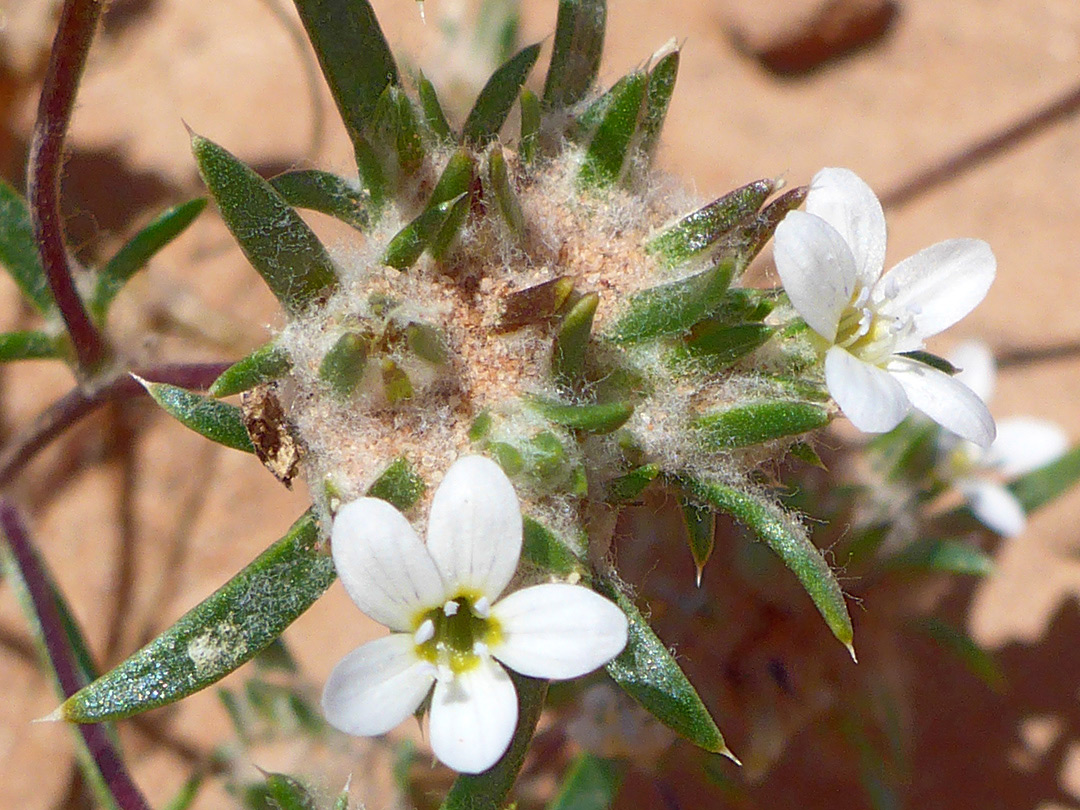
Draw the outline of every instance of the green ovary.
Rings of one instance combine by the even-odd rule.
[[[489,615],[485,618],[478,614],[474,606],[481,598],[472,594],[455,596],[451,601],[459,605],[455,615],[447,615],[442,605],[421,615],[417,623],[417,629],[430,619],[434,626],[434,635],[429,639],[415,646],[419,657],[438,666],[447,666],[456,675],[473,668],[480,662],[480,656],[476,649],[477,643],[489,648],[500,640],[501,634],[497,621]]]

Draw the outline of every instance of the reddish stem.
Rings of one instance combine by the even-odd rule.
[[[60,180],[64,142],[70,122],[76,94],[89,50],[103,6],[102,0],[65,0],[42,89],[29,155],[28,178],[28,198],[32,222],[40,256],[53,297],[65,322],[81,369],[91,371],[98,369],[106,358],[107,348],[103,337],[89,316],[76,289],[71,265],[64,241],[60,203]]]

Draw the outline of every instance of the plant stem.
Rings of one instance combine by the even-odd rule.
[[[103,6],[102,0],[65,0],[42,89],[29,155],[28,178],[28,199],[34,232],[43,267],[54,298],[70,335],[80,367],[84,372],[95,372],[107,358],[107,348],[103,336],[90,318],[76,289],[71,264],[64,241],[60,204],[60,174],[62,166],[64,140],[69,126],[75,98],[90,46]]]

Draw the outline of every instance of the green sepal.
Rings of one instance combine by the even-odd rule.
[[[556,383],[570,389],[578,389],[584,381],[586,355],[594,318],[599,302],[599,295],[594,292],[582,296],[567,313],[560,326],[554,341],[552,359],[552,373]]]
[[[385,500],[403,512],[414,506],[426,490],[426,484],[406,458],[400,457],[388,466],[368,489],[367,496]]]
[[[287,203],[293,207],[316,211],[335,218],[358,230],[364,231],[370,222],[371,196],[365,191],[357,189],[345,179],[333,173],[317,170],[294,170],[275,176],[269,182]]]
[[[623,651],[606,666],[606,671],[621,688],[659,721],[695,745],[708,751],[723,754],[737,761],[728,748],[721,733],[697,692],[666,646],[656,635],[631,599],[606,578],[599,577],[593,582],[597,590],[617,604],[628,619],[628,641]]]
[[[414,394],[412,383],[406,372],[393,359],[384,357],[381,361],[381,375],[384,394],[388,402],[392,405],[411,398]]]
[[[370,123],[368,139],[387,176],[400,179],[410,177],[421,167],[426,153],[422,139],[420,119],[407,93],[395,84],[388,84],[379,98]]]
[[[320,379],[328,384],[336,399],[343,401],[351,397],[363,377],[367,366],[369,351],[369,341],[366,335],[354,332],[344,332],[326,353],[321,361],[318,373]]]
[[[993,559],[979,548],[969,543],[953,539],[943,539],[926,538],[917,540],[882,561],[882,567],[888,571],[901,573],[938,572],[981,577],[988,576],[994,572]]]
[[[530,678],[509,670],[508,674],[514,685],[518,701],[518,722],[508,749],[496,764],[486,771],[475,775],[463,774],[458,776],[439,810],[503,810],[507,805],[507,798],[520,771],[541,714],[548,686],[547,681]]]
[[[674,89],[680,61],[680,51],[676,49],[661,57],[650,72],[643,113],[638,129],[636,151],[651,161],[660,137],[667,112]]]
[[[737,406],[698,418],[695,423],[697,434],[704,447],[714,451],[725,451],[762,443],[815,430],[828,424],[831,418],[829,409],[818,404],[796,401],[780,400],[759,402]]]
[[[959,371],[954,365],[944,358],[938,356],[927,351],[917,350],[918,351],[900,352],[899,355],[910,359],[944,373],[950,376],[956,375]]]
[[[603,104],[596,113],[598,120],[587,148],[578,175],[579,182],[586,187],[613,185],[622,179],[630,156],[632,142],[638,126],[648,85],[648,75],[641,70],[625,76],[595,104]],[[578,121],[588,125],[588,119],[584,116]]]
[[[547,573],[560,577],[567,577],[575,573],[582,575],[587,574],[587,568],[577,555],[548,528],[533,518],[524,515],[523,520],[523,535],[522,558]]]
[[[317,237],[295,211],[270,184],[224,149],[201,136],[192,135],[192,148],[202,176],[221,213],[223,219],[251,264],[260,274],[289,314],[299,314],[314,302],[325,299],[337,286],[338,281],[332,261]]]
[[[612,806],[626,771],[627,766],[625,762],[601,757],[588,753],[583,753],[578,755],[567,771],[557,795],[548,805],[546,810],[607,810]]]
[[[703,570],[713,551],[715,540],[716,517],[714,511],[709,507],[703,507],[691,501],[683,501],[680,505],[687,533],[687,542],[695,566],[696,584],[700,587]]]
[[[237,394],[251,389],[259,385],[281,378],[292,370],[292,362],[287,351],[272,341],[258,348],[225,370],[209,387],[208,392],[211,396],[219,398]]]
[[[660,474],[660,467],[655,464],[646,464],[612,480],[608,486],[606,499],[608,503],[617,504],[632,501],[638,498],[641,494]]]
[[[442,142],[449,142],[454,140],[454,136],[441,104],[438,99],[437,93],[432,82],[420,71],[418,86],[418,95],[424,120],[430,131]]]
[[[710,371],[715,373],[729,367],[768,342],[775,332],[775,328],[761,323],[744,323],[731,326],[722,325],[711,319],[695,325],[687,341],[687,354],[696,359]]]
[[[90,312],[97,321],[103,321],[114,298],[126,282],[158,252],[183,232],[206,207],[206,198],[197,198],[167,209],[129,240],[99,271],[88,304]]]
[[[480,146],[495,138],[513,106],[528,75],[537,60],[540,50],[540,43],[525,47],[497,69],[491,76],[478,96],[463,126],[462,138],[465,143]]]
[[[224,446],[250,453],[255,451],[243,421],[241,409],[234,405],[175,386],[163,383],[151,382],[135,377],[144,387],[157,404],[182,424],[209,439]]]
[[[646,243],[646,251],[657,256],[661,262],[670,267],[678,266],[715,244],[744,220],[755,214],[776,187],[775,181],[763,179],[750,183],[732,191],[700,209],[684,217],[655,236]]]
[[[560,0],[553,49],[543,92],[544,105],[550,108],[563,108],[571,106],[584,98],[596,80],[602,55],[606,23],[606,0]]]
[[[0,263],[10,275],[26,299],[42,314],[48,314],[56,308],[45,272],[40,259],[27,203],[18,192],[5,181],[0,178]]]
[[[741,225],[725,241],[724,248],[725,252],[735,257],[740,268],[744,268],[752,258],[756,256],[773,235],[777,227],[787,213],[799,207],[805,200],[809,191],[809,187],[803,186],[791,190],[781,195],[764,207],[757,215]]]
[[[0,363],[33,359],[50,359],[63,356],[55,338],[40,330],[13,331],[0,334]]]
[[[118,666],[69,698],[60,708],[61,718],[70,722],[91,723],[131,716],[175,701],[206,688],[254,657],[325,592],[336,576],[331,558],[319,548],[317,521],[308,511],[280,539],[216,592],[183,616],[171,627]]]
[[[564,427],[589,433],[603,434],[612,432],[622,426],[632,415],[634,408],[632,404],[619,402],[595,404],[569,404],[538,398],[529,398],[529,404],[551,422]]]
[[[632,343],[665,335],[684,333],[709,314],[722,302],[730,284],[734,269],[731,262],[722,262],[692,276],[638,292],[630,298],[625,312],[606,335],[616,343]]]
[[[528,164],[535,160],[538,150],[542,116],[540,102],[536,95],[527,88],[523,88],[520,94],[519,104],[520,108],[520,138],[518,146],[519,154],[523,163]]]
[[[1069,490],[1080,478],[1080,446],[1055,460],[1035,470],[1018,477],[1007,485],[1008,489],[1019,501],[1025,512],[1029,514]]]
[[[500,324],[504,328],[514,328],[548,319],[554,316],[563,309],[574,289],[573,279],[566,276],[560,276],[508,294],[504,300],[504,306]]]
[[[397,233],[390,241],[382,260],[384,264],[402,270],[409,268],[415,263],[428,245],[437,235],[449,217],[455,205],[461,200],[468,198],[463,194],[426,209]]]
[[[318,805],[306,786],[296,779],[285,774],[275,773],[266,773],[266,782],[267,796],[278,810],[317,810]]]
[[[511,181],[502,149],[496,144],[492,148],[489,155],[488,170],[488,179],[499,214],[510,232],[516,239],[521,240],[525,232],[525,222],[524,215]]]
[[[688,495],[734,518],[769,546],[795,575],[814,603],[832,633],[848,650],[854,659],[853,630],[843,593],[835,576],[821,552],[792,518],[775,505],[762,498],[719,483],[701,481],[688,476],[681,476],[674,479]]]
[[[978,645],[965,631],[935,618],[927,618],[912,624],[912,628],[935,641],[941,648],[950,653],[963,663],[968,670],[995,691],[1004,691],[1007,680],[1004,672],[991,654]]]

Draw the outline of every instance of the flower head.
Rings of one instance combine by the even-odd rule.
[[[938,449],[940,455],[939,474],[964,494],[974,515],[986,526],[1000,535],[1008,537],[1019,535],[1026,526],[1026,515],[1022,503],[998,479],[1015,477],[1038,468],[1061,456],[1068,447],[1068,438],[1060,427],[1048,421],[1027,417],[1015,417],[998,421],[996,438],[988,449],[969,442],[943,437]],[[988,402],[993,392],[996,370],[992,353],[979,341],[965,341],[949,355],[950,362],[961,370],[956,376],[977,394],[984,402]]]
[[[914,407],[951,431],[984,447],[994,441],[994,422],[982,401],[963,383],[904,354],[921,349],[924,341],[961,319],[985,297],[997,267],[989,246],[981,240],[953,238],[918,252],[883,274],[887,230],[881,205],[869,187],[849,169],[824,168],[814,176],[804,211],[790,211],[775,232],[775,263],[792,305],[820,338],[825,356],[825,379],[830,393],[847,417],[860,430],[877,433],[893,429]]]
[[[331,539],[334,565],[350,597],[363,612],[392,629],[391,634],[353,650],[334,668],[323,692],[322,705],[329,723],[348,733],[367,736],[384,734],[415,712],[433,688],[429,721],[431,745],[436,756],[453,769],[474,774],[490,768],[507,749],[517,723],[518,704],[515,689],[502,665],[528,676],[549,679],[572,679],[603,665],[622,650],[627,640],[627,619],[616,605],[585,587],[567,584],[543,584],[525,588],[499,599],[516,571],[522,544],[522,521],[519,503],[510,481],[495,463],[481,456],[468,456],[452,464],[432,500],[426,546],[402,514],[385,501],[365,497],[342,506],[334,520]]]

